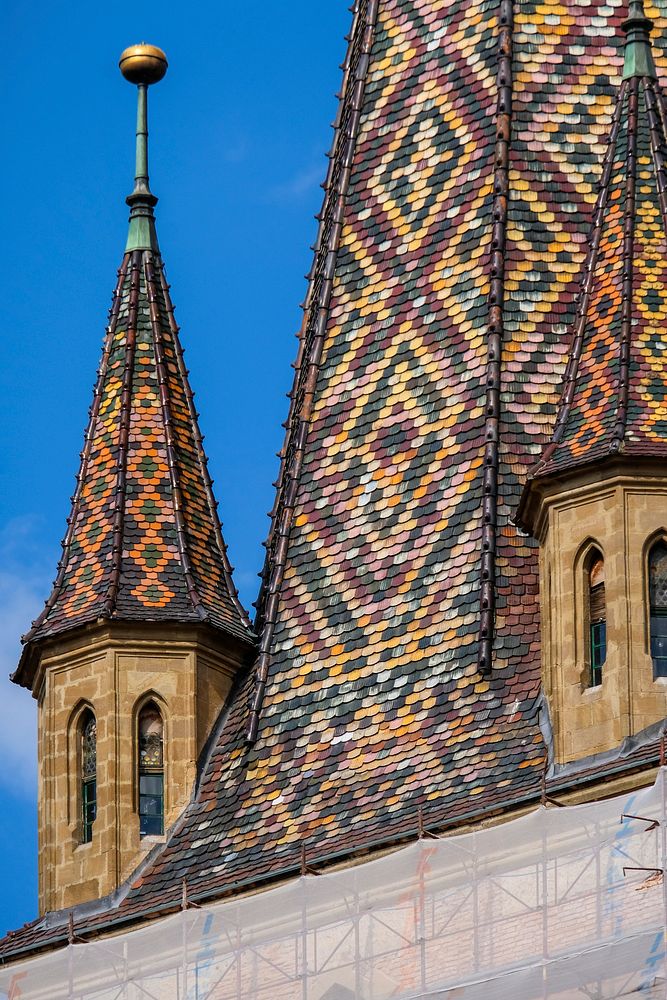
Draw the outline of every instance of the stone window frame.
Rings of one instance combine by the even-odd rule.
[[[661,527],[650,534],[646,539],[644,543],[642,555],[643,581],[644,641],[644,649],[646,654],[651,662],[651,669],[653,672],[653,662],[651,646],[651,605],[650,582],[650,554],[655,545],[661,542],[667,545],[667,528]],[[653,674],[653,683],[665,682],[666,678],[658,677]]]
[[[67,728],[68,794],[68,822],[72,831],[76,847],[84,848],[89,847],[92,841],[83,841],[83,796],[82,791],[83,777],[82,746],[83,722],[87,714],[91,714],[98,723],[98,717],[93,703],[86,699],[81,699],[75,706],[70,715]],[[99,794],[99,781],[96,788]]]
[[[589,535],[579,547],[574,559],[574,604],[575,646],[577,667],[582,692],[599,693],[604,683],[604,671],[603,671],[601,684],[593,686],[591,682],[591,651],[589,585],[591,564],[595,558],[601,558],[605,566],[605,576],[607,560],[603,544],[596,538]],[[607,627],[607,663],[608,653],[608,592],[605,584],[605,620]]]
[[[170,733],[171,726],[170,714],[167,701],[156,689],[150,689],[139,696],[134,703],[132,715],[132,739],[133,751],[132,766],[133,770],[132,791],[132,808],[138,820],[139,816],[140,752],[139,747],[139,718],[144,708],[151,703],[155,704],[159,710],[162,717],[163,731],[163,803],[164,825],[166,831],[166,819],[171,803],[169,773],[170,775],[170,755],[169,751],[171,746]],[[164,833],[162,837],[148,836],[148,840],[164,839]]]

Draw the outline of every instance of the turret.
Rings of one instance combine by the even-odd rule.
[[[236,676],[252,653],[255,638],[234,587],[168,287],[158,245],[148,171],[147,89],[164,77],[168,63],[161,49],[143,44],[126,49],[120,60],[121,71],[138,91],[135,185],[127,201],[131,209],[128,238],[117,280],[58,574],[46,606],[24,640],[24,651],[12,680],[31,690],[39,705],[39,890],[41,911],[57,909],[99,897],[116,888],[177,818],[191,797],[199,757]]]
[[[550,704],[557,759],[567,761],[610,750],[623,740],[664,719],[667,714],[667,269],[667,109],[651,52],[649,21],[639,0],[632,0],[626,22],[625,62],[600,183],[562,393],[553,436],[530,476],[520,504],[518,522],[540,541],[544,681]]]

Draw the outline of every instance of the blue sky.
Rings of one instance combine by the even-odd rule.
[[[237,584],[247,606],[255,599],[282,434],[305,285],[329,146],[350,16],[346,0],[300,0],[235,4],[218,0],[103,3],[4,0],[0,16],[5,42],[0,70],[6,151],[0,163],[3,205],[0,397],[0,443],[4,481],[0,495],[0,748],[5,762],[0,771],[0,933],[36,916],[36,717],[31,695],[7,681],[19,655],[19,638],[42,607],[55,572],[116,270],[121,259],[128,224],[124,198],[132,188],[135,92],[118,74],[117,59],[124,46],[143,39],[164,47],[171,65],[166,78],[150,94],[151,187],[158,198],[158,232],[176,307]]]

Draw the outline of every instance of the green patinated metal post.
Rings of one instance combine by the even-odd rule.
[[[138,87],[137,125],[136,130],[136,160],[134,189],[126,200],[131,209],[126,251],[143,250],[158,251],[158,247],[153,210],[158,200],[150,191],[148,172],[148,132],[147,99],[148,87],[160,81],[165,75],[168,65],[164,52],[156,46],[143,42],[125,49],[121,56],[119,64],[123,76]]]
[[[138,86],[138,95],[136,141],[136,168],[135,181],[138,186],[143,182],[148,190],[148,139],[147,116],[147,87],[144,83]]]
[[[658,79],[651,49],[650,32],[654,24],[645,14],[642,0],[631,0],[628,17],[623,24],[623,28],[626,33],[625,56],[623,78],[627,80],[633,77],[641,77],[653,79]]]
[[[129,224],[129,230],[126,251],[145,249],[158,250],[157,239],[153,209],[158,199],[151,193],[149,185],[148,164],[147,85],[141,82],[138,86],[137,122],[136,131],[136,161],[134,190],[126,200],[131,209]]]

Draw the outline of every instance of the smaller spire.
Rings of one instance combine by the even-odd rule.
[[[158,251],[153,209],[158,199],[150,192],[148,172],[148,141],[147,96],[148,86],[160,81],[166,73],[168,65],[165,53],[157,47],[143,42],[124,50],[120,58],[119,66],[124,77],[138,88],[135,183],[133,191],[125,200],[131,208],[126,251],[149,249]]]
[[[658,79],[651,49],[650,33],[654,23],[646,16],[644,11],[643,0],[630,0],[628,17],[622,26],[626,34],[625,53],[623,79],[629,79],[635,77],[644,77],[652,79]]]

